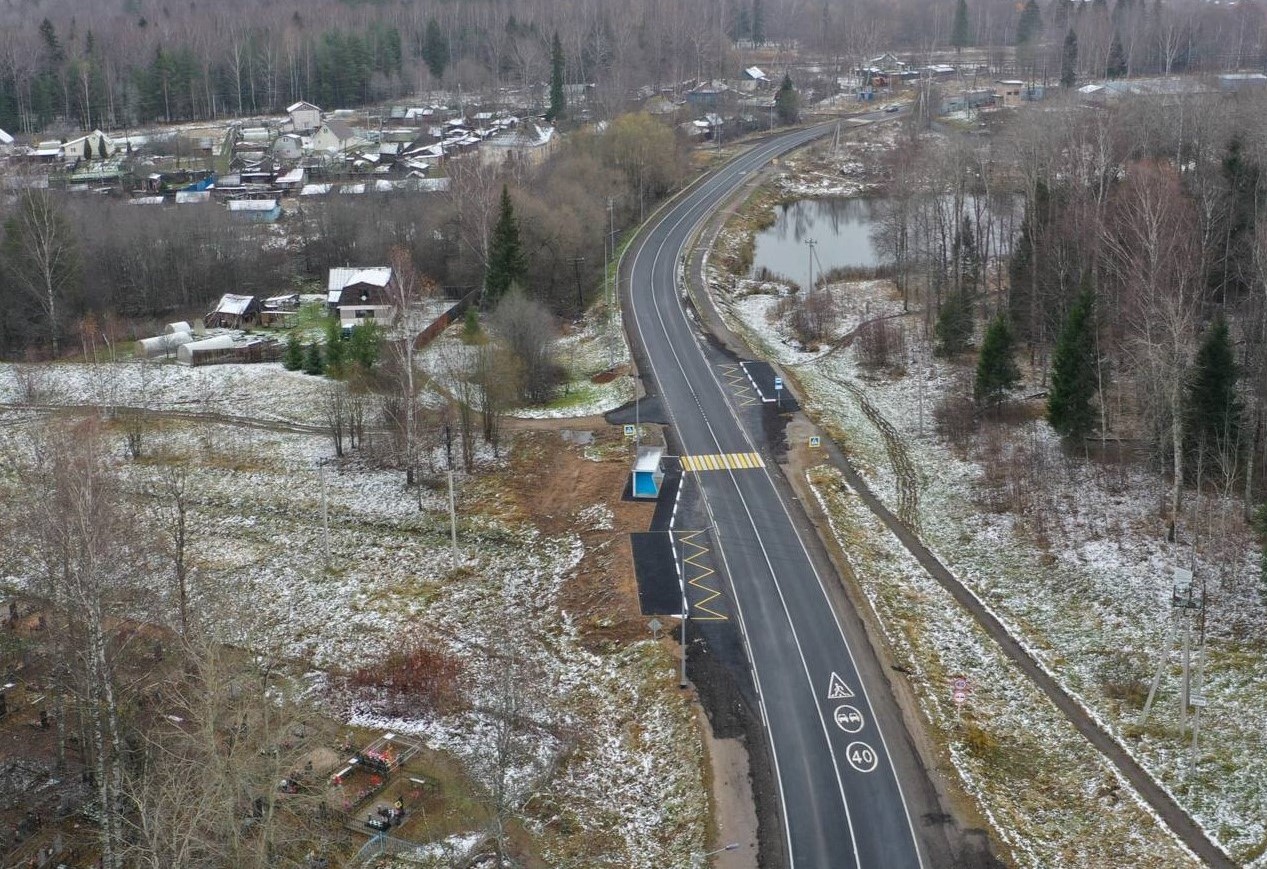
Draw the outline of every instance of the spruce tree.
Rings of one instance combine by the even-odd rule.
[[[512,284],[521,283],[527,272],[527,260],[522,248],[518,223],[508,189],[504,184],[502,193],[498,218],[494,226],[489,245],[489,252],[485,283],[485,307],[492,307],[505,294]]]
[[[555,122],[564,119],[566,112],[566,97],[564,89],[564,57],[560,38],[556,30],[552,39],[551,60],[550,105],[545,117],[549,121]]]
[[[100,137],[97,141],[97,147],[98,157],[103,160],[107,158],[107,149],[104,137]]]
[[[998,405],[1019,382],[1020,374],[1014,359],[1014,344],[1012,332],[1006,315],[1000,312],[992,321],[985,334],[978,362],[974,384],[974,398],[978,404],[989,406]]]
[[[1063,327],[1053,354],[1051,388],[1049,392],[1047,414],[1049,423],[1058,434],[1076,440],[1083,438],[1095,427],[1095,413],[1092,402],[1097,390],[1097,361],[1095,351],[1095,323],[1093,313],[1093,298],[1089,288],[1084,288],[1071,309]]]
[[[775,106],[780,123],[787,125],[795,124],[799,119],[799,96],[788,73],[786,73],[775,97]]]
[[[449,60],[449,53],[448,44],[435,18],[431,18],[428,22],[425,31],[422,55],[432,76],[438,80],[442,77]]]
[[[346,354],[341,320],[337,314],[328,319],[326,325],[326,335],[324,355],[324,370],[332,377],[338,378],[342,376]]]
[[[971,38],[967,4],[966,0],[958,0],[952,26],[952,31],[950,41],[955,48],[957,53],[964,47],[971,45]]]
[[[1111,42],[1107,59],[1106,70],[1107,77],[1111,79],[1124,78],[1127,74],[1127,60],[1124,48],[1119,35],[1115,29]]]
[[[282,362],[283,366],[286,370],[295,371],[301,370],[304,366],[304,347],[293,330],[288,337],[285,353]]]
[[[311,343],[306,348],[303,365],[304,372],[311,375],[321,375],[324,371],[324,367],[321,350],[320,346],[316,343]]]
[[[1073,87],[1076,81],[1076,75],[1078,52],[1078,41],[1076,35],[1072,28],[1067,31],[1062,47],[1060,85],[1067,89]]]
[[[1236,387],[1239,375],[1226,321],[1220,315],[1206,332],[1195,358],[1188,391],[1187,410],[1187,437],[1190,449],[1202,457],[1229,467],[1240,452],[1240,431],[1242,423],[1243,406]]]
[[[1036,0],[1028,0],[1019,17],[1016,38],[1016,45],[1020,46],[1027,45],[1031,42],[1041,33],[1042,25],[1041,11]]]
[[[963,290],[954,290],[947,294],[943,300],[935,327],[938,344],[937,353],[946,356],[954,356],[964,351],[970,345],[973,329],[972,302]]]

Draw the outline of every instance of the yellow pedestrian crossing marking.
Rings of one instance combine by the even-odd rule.
[[[713,603],[722,596],[720,591],[712,586],[717,577],[712,567],[699,561],[710,553],[710,548],[700,543],[696,542],[697,538],[708,539],[701,530],[692,532],[680,532],[679,539],[682,545],[683,557],[683,566],[688,572],[687,583],[703,593],[703,597],[694,604],[690,617],[696,621],[719,620],[729,620],[727,615],[712,608]]]
[[[752,469],[765,467],[764,462],[759,453],[751,452],[737,453],[681,456],[681,462],[684,470],[692,472],[727,470]]]
[[[759,397],[755,395],[747,375],[741,366],[737,364],[720,365],[720,370],[727,384],[738,399],[741,407],[752,406],[761,404]]]

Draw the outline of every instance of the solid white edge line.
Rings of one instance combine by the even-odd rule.
[[[736,599],[736,612],[742,640],[746,649],[758,701],[758,709],[767,733],[773,733],[760,684],[760,677],[757,670],[741,607]],[[784,830],[790,868],[795,866],[795,861],[786,806],[786,800],[777,752],[772,736],[769,743],[776,784],[779,793],[780,817]],[[653,355],[648,352],[641,321],[637,315],[637,297],[632,282],[628,287],[629,306],[632,318],[653,376],[660,383]],[[664,216],[652,216],[658,222],[648,230],[646,238],[634,255],[631,276],[637,271],[637,264],[650,241],[650,236],[664,224]],[[680,205],[686,199],[717,181],[718,175],[713,175],[696,186],[694,191],[684,192],[681,200],[674,199],[660,206],[657,213],[676,203]],[[729,576],[730,569],[721,540],[720,532],[713,520],[711,507],[701,485],[701,492],[707,512],[717,534],[717,548]],[[677,424],[672,406],[666,400],[665,405],[674,428],[680,433],[682,429]],[[654,293],[651,298],[654,306]],[[677,296],[676,284],[674,290]]]
[[[850,659],[850,663],[859,674],[859,684],[862,694],[875,725],[875,730],[879,737],[891,770],[896,788],[900,797],[917,856],[921,867],[925,865],[911,816],[909,806],[906,801],[896,769],[893,764],[892,756],[870,699],[864,684],[851,647],[841,625],[835,609],[828,595],[822,578],[818,571],[810,554],[800,531],[792,517],[780,491],[772,478],[770,468],[763,466],[763,471],[767,477],[778,501],[796,536],[799,545],[817,581],[819,589],[823,596]],[[705,368],[722,396],[723,402],[726,406],[745,440],[755,452],[755,446],[747,429],[743,424],[731,402],[728,394],[705,357]],[[769,559],[762,541],[758,536],[757,540],[769,564]],[[741,501],[752,519],[746,500],[739,491]],[[800,646],[799,638],[796,636],[795,625],[792,624],[793,635],[799,650]],[[778,584],[776,575],[776,587],[782,602],[783,598],[782,591]],[[815,691],[814,695],[816,703],[821,710],[823,708]],[[731,473],[732,480],[738,493],[738,481],[733,479],[735,474]],[[774,573],[772,565],[770,565],[772,576]],[[701,222],[706,218],[702,217],[697,222]],[[824,715],[824,730],[826,730],[825,717]],[[792,623],[789,613],[788,620]],[[755,533],[755,520],[753,526]]]
[[[809,686],[811,695],[814,699],[815,705],[820,711],[819,721],[828,750],[833,762],[833,769],[838,785],[838,790],[845,813],[853,848],[855,865],[859,865],[860,856],[857,849],[857,842],[853,827],[848,801],[844,791],[839,762],[835,753],[835,748],[826,725],[826,721],[822,713],[822,708],[814,688],[814,680],[810,673],[801,643],[781,589],[778,584],[778,578],[768,554],[756,531],[755,520],[732,471],[728,471],[731,482],[748,517],[763,553],[768,568],[773,579],[792,634],[792,637],[802,663],[802,668]],[[757,149],[745,155],[726,168],[733,171],[740,163],[753,162],[753,166],[741,171],[750,171],[761,167],[772,157],[776,154],[803,145],[818,137],[818,135],[807,135],[802,141],[792,145],[785,146],[781,144],[773,148]],[[653,307],[661,324],[661,329],[666,337],[668,346],[687,385],[689,390],[699,406],[698,396],[673,343],[664,320],[664,315],[653,292],[651,298]],[[781,802],[785,808],[783,812],[785,828],[788,835],[789,861],[794,864],[794,858],[790,836],[790,828],[788,824],[786,806],[783,792],[781,776],[779,782]],[[723,390],[723,403],[731,413],[743,438],[751,448],[752,442],[746,430],[735,415],[734,409],[726,399]],[[693,205],[688,205],[685,214],[675,222],[673,228],[675,229],[687,220],[691,213],[699,210],[708,203],[701,202]],[[690,323],[683,304],[681,295],[675,281],[674,294],[683,320],[689,327]],[[709,431],[718,450],[721,451],[721,445],[707,417],[700,405],[701,418]],[[751,654],[751,650],[749,646],[749,657],[754,676],[754,682],[757,686],[758,694],[763,697],[759,684],[760,680],[755,657]],[[900,784],[897,779],[896,771],[892,767],[892,760],[889,756],[889,765],[909,823],[909,809],[906,809],[904,796],[901,791]],[[701,350],[701,359],[715,385],[721,390],[720,383]],[[720,529],[717,529],[717,547],[727,568],[728,575],[730,572],[729,563],[724,551],[721,541]],[[664,244],[660,244],[652,261],[651,269],[653,277],[660,257],[664,250]],[[745,643],[747,644],[746,628],[744,624],[741,606],[736,593],[736,608],[740,623],[745,636]],[[704,496],[705,505],[716,529],[716,524],[709,501],[702,485],[701,492]],[[822,589],[822,582],[806,550],[805,554],[812,570]],[[775,494],[795,532],[795,525],[792,521],[776,489]],[[762,698],[762,712],[768,731],[773,733],[764,705],[764,701]],[[673,252],[676,264],[685,250],[684,244]],[[922,863],[922,859],[919,854],[918,842],[914,838],[914,832],[912,827],[912,842],[915,847],[917,858]],[[778,770],[777,753],[771,738],[771,752],[774,757],[777,774]],[[657,372],[652,355],[647,354],[648,361],[652,368],[653,375]],[[644,251],[641,247],[635,256],[633,270],[636,270],[638,259]],[[692,195],[697,195],[710,184],[706,183],[698,188]],[[641,338],[643,334],[641,327],[641,323],[637,321],[635,305],[634,314]],[[763,158],[758,161],[752,162],[752,157],[759,152]],[[706,215],[702,215],[694,218],[696,225],[702,221]],[[845,648],[852,661],[853,656],[846,640]],[[633,305],[633,291],[631,287],[630,292],[631,305]],[[709,183],[722,176],[718,175],[711,179]],[[655,228],[659,229],[663,224],[663,220]],[[877,732],[879,732],[879,726],[878,721],[876,725]],[[645,353],[646,347],[644,339],[643,348]],[[838,633],[840,630],[839,622],[837,622]],[[673,416],[671,406],[669,416]],[[844,641],[843,632],[841,633],[842,641]],[[888,755],[887,745],[884,749]],[[769,481],[773,488],[773,480]],[[681,429],[679,428],[679,436],[681,436]],[[858,670],[855,662],[854,669]],[[883,734],[881,740],[883,744]]]

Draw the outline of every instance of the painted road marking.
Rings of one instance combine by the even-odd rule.
[[[719,621],[728,620],[728,615],[713,608],[714,602],[722,596],[720,590],[714,587],[718,578],[713,568],[702,561],[712,551],[705,545],[698,541],[706,533],[702,531],[678,532],[683,554],[683,568],[687,575],[686,582],[701,592],[704,596],[693,605],[690,617],[698,621]]]
[[[761,468],[765,466],[764,461],[758,453],[752,452],[739,453],[696,455],[682,456],[680,460],[684,470],[692,472],[751,469]]]
[[[841,705],[836,708],[833,715],[834,720],[837,726],[846,733],[855,734],[861,730],[865,723],[863,716],[855,707],[848,705]]]
[[[854,698],[855,694],[837,673],[832,672],[830,679],[827,698],[832,700]]]
[[[846,757],[851,766],[858,772],[867,773],[874,771],[878,763],[878,757],[875,751],[866,742],[856,741],[849,744],[846,749]]]
[[[754,389],[750,387],[751,382],[742,366],[735,364],[720,365],[719,368],[728,387],[738,399],[741,407],[760,405],[761,401]]]

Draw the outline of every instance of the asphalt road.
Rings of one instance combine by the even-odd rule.
[[[773,477],[777,468],[701,471],[688,482],[701,487],[751,663],[778,784],[789,864],[798,867],[916,867],[924,865],[913,823],[887,745],[906,746],[905,734],[884,733],[868,695],[887,688],[861,682],[850,645],[798,525]],[[791,132],[759,144],[698,184],[661,211],[627,254],[626,316],[629,331],[640,346],[644,377],[649,377],[668,410],[677,444],[685,456],[759,452],[762,444],[744,428],[687,315],[678,287],[683,257],[695,226],[750,175],[776,156],[824,134],[824,127]],[[877,673],[874,663],[863,671]]]

